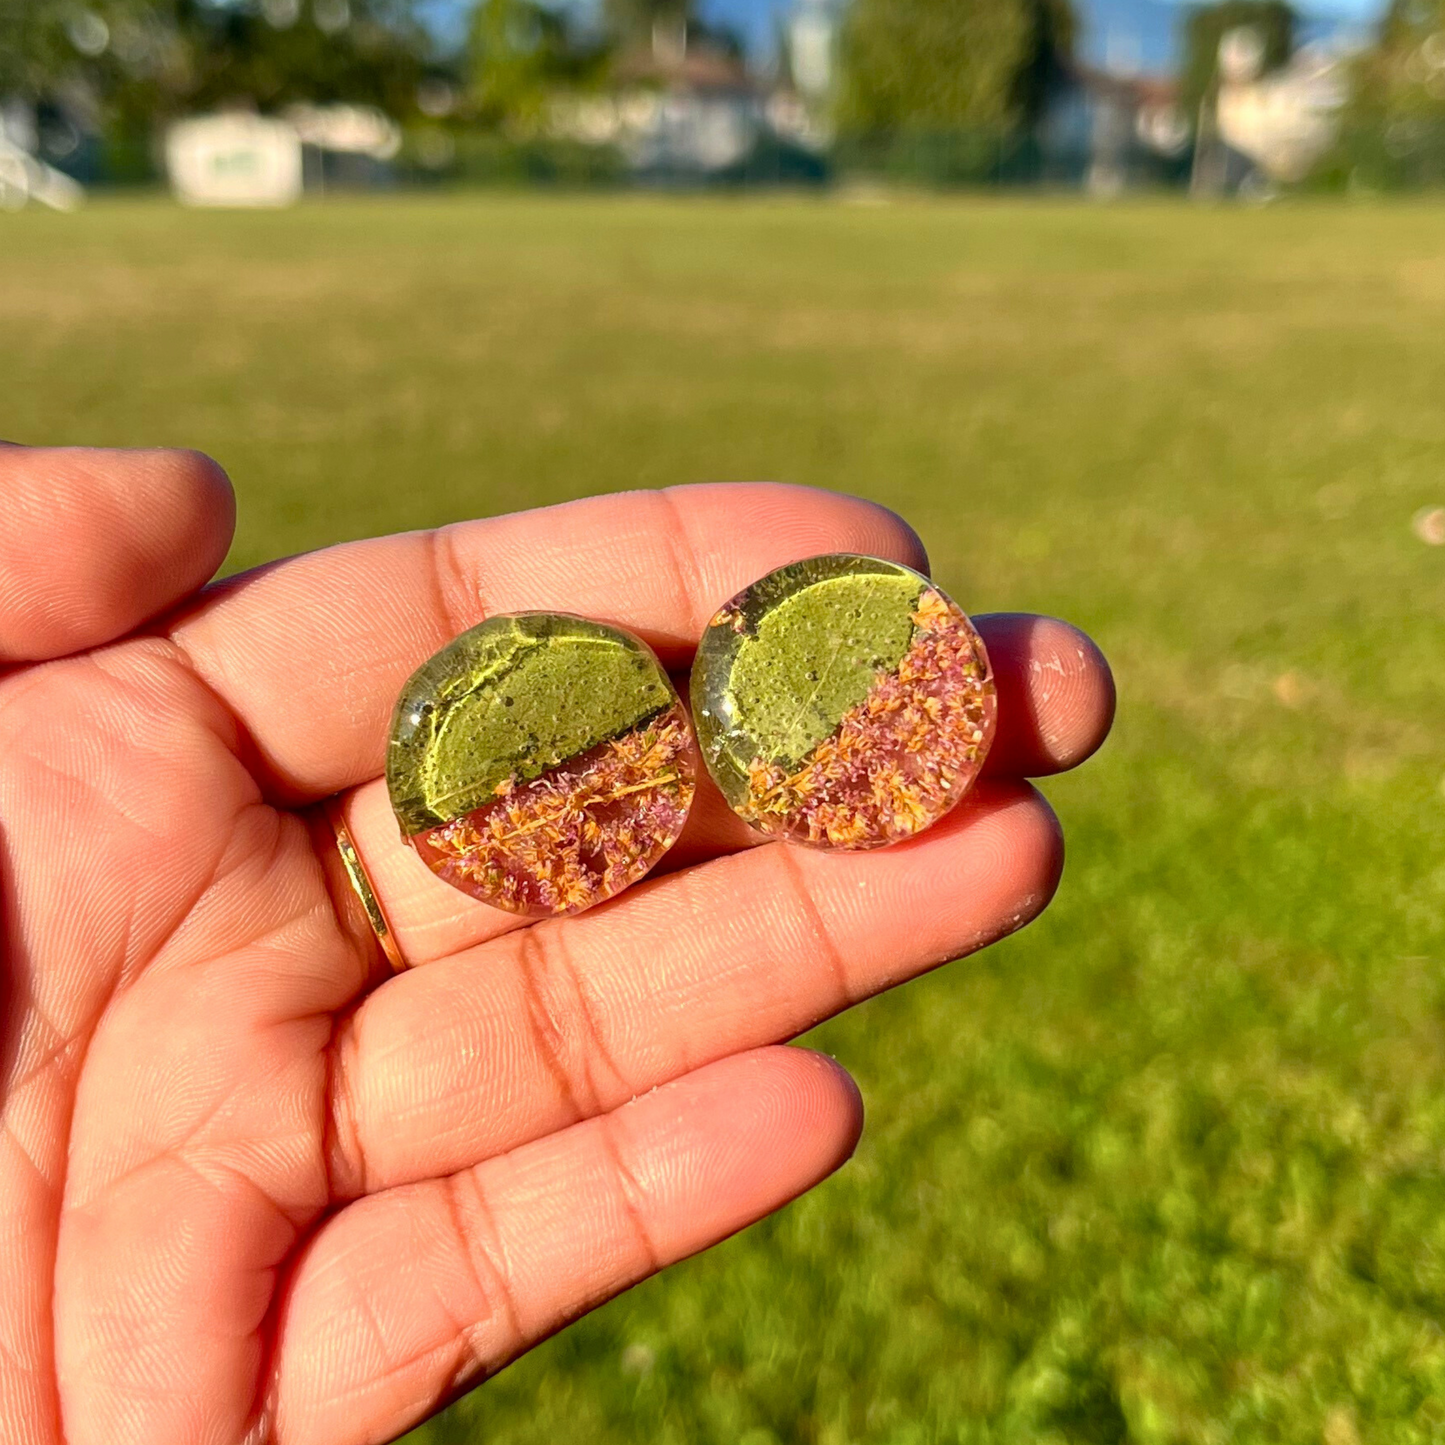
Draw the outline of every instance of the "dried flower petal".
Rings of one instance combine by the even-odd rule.
[[[420,834],[412,840],[419,854],[444,880],[480,898],[524,913],[553,914],[574,912],[610,897],[644,875],[676,839],[686,818],[693,791],[687,720],[679,705],[667,713],[512,790],[505,803],[492,803]]]
[[[478,899],[513,911],[541,915],[572,913],[610,897],[647,873],[680,834],[694,793],[690,725],[663,668],[641,642],[614,628],[558,614],[516,614],[491,619],[458,638],[414,675],[398,704],[388,756],[388,785],[404,836],[439,877]]]
[[[746,630],[735,642],[728,631],[705,636],[694,673],[694,702],[705,756],[731,805],[760,831],[827,848],[869,848],[916,836],[954,806],[973,783],[986,755],[997,717],[994,686],[983,644],[963,611],[923,577],[894,564],[840,554],[782,568],[734,599],[725,611],[745,620]]]

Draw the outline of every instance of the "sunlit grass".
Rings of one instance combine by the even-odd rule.
[[[227,464],[242,496],[235,566],[339,538],[679,479],[770,476],[864,492],[904,511],[929,542],[939,579],[970,608],[1056,611],[1092,629],[1115,661],[1123,699],[1115,741],[1083,774],[1047,786],[1070,832],[1070,866],[1056,908],[1022,937],[862,1008],[817,1035],[861,1080],[870,1126],[844,1174],[778,1218],[615,1303],[510,1370],[417,1439],[734,1445],[1040,1441],[1421,1441],[1445,1434],[1445,554],[1410,529],[1415,512],[1445,499],[1445,214],[1424,207],[1222,210],[1029,202],[842,204],[512,198],[333,204],[282,215],[190,215],[162,205],[97,205],[77,217],[0,217],[0,432],[22,440],[196,444]]]

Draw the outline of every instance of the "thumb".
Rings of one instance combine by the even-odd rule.
[[[222,468],[198,453],[172,450],[37,449],[0,444],[0,662],[43,661],[118,638],[179,601],[210,578],[225,556],[234,526],[234,498]]]

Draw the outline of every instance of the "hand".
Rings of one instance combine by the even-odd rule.
[[[782,1042],[861,999],[1022,927],[1052,896],[1062,861],[1055,818],[1023,778],[1075,765],[1100,744],[1113,711],[1110,675],[1094,646],[1065,624],[1013,615],[979,619],[1000,679],[1000,732],[987,775],[964,805],[921,839],[878,854],[833,856],[750,840],[713,791],[705,788],[667,873],[578,918],[528,925],[455,894],[400,843],[379,777],[391,704],[407,675],[439,646],[492,611],[569,609],[636,630],[677,670],[716,605],[773,566],[809,554],[850,549],[924,565],[917,538],[890,512],[841,496],[773,485],[709,486],[616,497],[345,546],[281,562],[199,592],[229,545],[233,500],[219,469],[192,454],[0,450],[0,875],[6,956],[0,1197],[0,1439],[36,1445],[347,1445],[390,1438],[596,1303],[780,1207],[846,1160],[862,1127],[858,1094],[840,1067]],[[316,802],[337,793],[412,970],[390,978],[337,867],[333,837]]]

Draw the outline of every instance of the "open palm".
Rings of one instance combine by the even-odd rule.
[[[379,779],[390,706],[407,674],[443,643],[492,612],[538,607],[586,614],[638,631],[677,669],[715,606],[771,567],[808,554],[849,549],[923,566],[916,538],[892,513],[836,495],[759,484],[630,495],[334,548],[205,588],[229,541],[233,504],[223,475],[192,453],[1,450],[0,474],[0,849],[5,965],[0,1203],[0,1438],[44,1445],[343,1445],[391,1438],[582,1311],[794,1198],[847,1158],[862,1123],[857,1091],[832,1062],[779,1044],[850,1004],[1017,928],[1044,907],[1057,881],[1062,852],[1052,813],[1021,777],[1073,766],[1101,742],[1113,705],[1108,671],[1089,641],[1064,624],[1013,615],[979,619],[1000,679],[1000,733],[986,778],[962,807],[923,838],[880,854],[833,856],[750,840],[708,788],[663,875],[578,918],[529,924],[466,899],[436,880],[400,841]],[[388,977],[345,883],[320,801],[338,795],[412,970]]]

